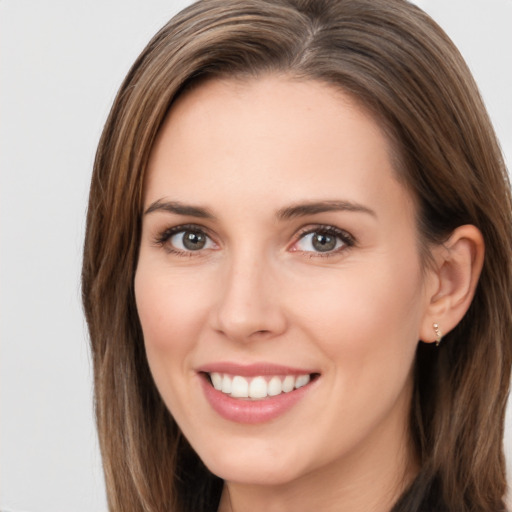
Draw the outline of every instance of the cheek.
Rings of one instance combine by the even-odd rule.
[[[191,379],[195,379],[195,373],[190,370],[190,362],[197,348],[205,316],[208,311],[205,289],[199,289],[187,280],[180,280],[178,276],[169,274],[167,269],[153,265],[145,265],[143,260],[137,270],[134,283],[137,309],[143,333],[146,355],[153,379],[168,409],[179,424],[186,425],[188,405],[191,400]]]
[[[200,330],[204,319],[208,312],[207,300],[208,296],[203,288],[198,288],[197,283],[192,283],[188,280],[181,280],[176,276],[167,275],[163,272],[158,272],[139,266],[135,278],[135,293],[137,308],[143,332],[148,357],[154,352],[164,355],[169,351],[176,355],[176,351],[184,352],[190,349]]]
[[[361,357],[366,350],[373,354],[388,351],[394,352],[409,348],[408,352],[414,351],[417,342],[420,322],[423,312],[422,275],[415,253],[412,258],[385,258],[370,265],[354,265],[330,276],[320,279],[303,280],[300,290],[293,295],[294,304],[293,311],[298,312],[297,321],[309,330],[309,336],[318,340],[327,356]]]
[[[340,425],[345,425],[347,438],[340,438],[340,444],[349,439],[354,443],[384,418],[399,400],[404,408],[408,407],[408,395],[417,343],[420,320],[423,313],[422,278],[421,270],[415,258],[408,262],[405,258],[398,261],[382,260],[370,269],[366,265],[343,271],[335,279],[315,283],[322,286],[304,288],[295,295],[294,311],[298,312],[296,321],[307,331],[307,337],[314,341],[328,363],[325,375],[333,394],[328,400],[332,405],[331,414],[324,414],[319,420],[330,434],[333,440],[337,439]]]

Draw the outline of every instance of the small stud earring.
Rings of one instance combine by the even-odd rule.
[[[436,340],[435,338],[436,347],[440,345],[442,338],[442,333],[437,323],[434,323],[433,326],[434,332],[435,330]]]

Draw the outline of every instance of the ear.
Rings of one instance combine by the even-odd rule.
[[[483,266],[485,247],[481,232],[474,225],[464,225],[455,229],[447,241],[433,249],[432,254],[434,262],[429,271],[429,278],[427,282],[427,307],[420,328],[420,339],[425,342],[437,342],[440,335],[445,335],[459,323],[467,311],[473,299],[480,274]],[[437,332],[433,324],[437,324]]]

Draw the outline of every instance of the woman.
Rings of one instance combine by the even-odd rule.
[[[441,29],[419,9],[403,1],[335,0],[203,0],[184,10],[157,34],[135,63],[118,94],[99,145],[91,187],[84,256],[83,296],[93,349],[97,419],[110,507],[112,511],[258,510],[503,511],[506,488],[502,435],[511,364],[510,194],[506,171],[493,131],[475,85],[459,53]]]

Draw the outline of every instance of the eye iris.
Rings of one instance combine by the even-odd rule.
[[[199,250],[203,248],[206,244],[206,236],[198,232],[188,231],[183,234],[183,239],[182,239],[184,247],[189,250]]]
[[[312,244],[315,249],[320,252],[326,252],[335,249],[336,245],[336,237],[325,233],[313,233]]]

